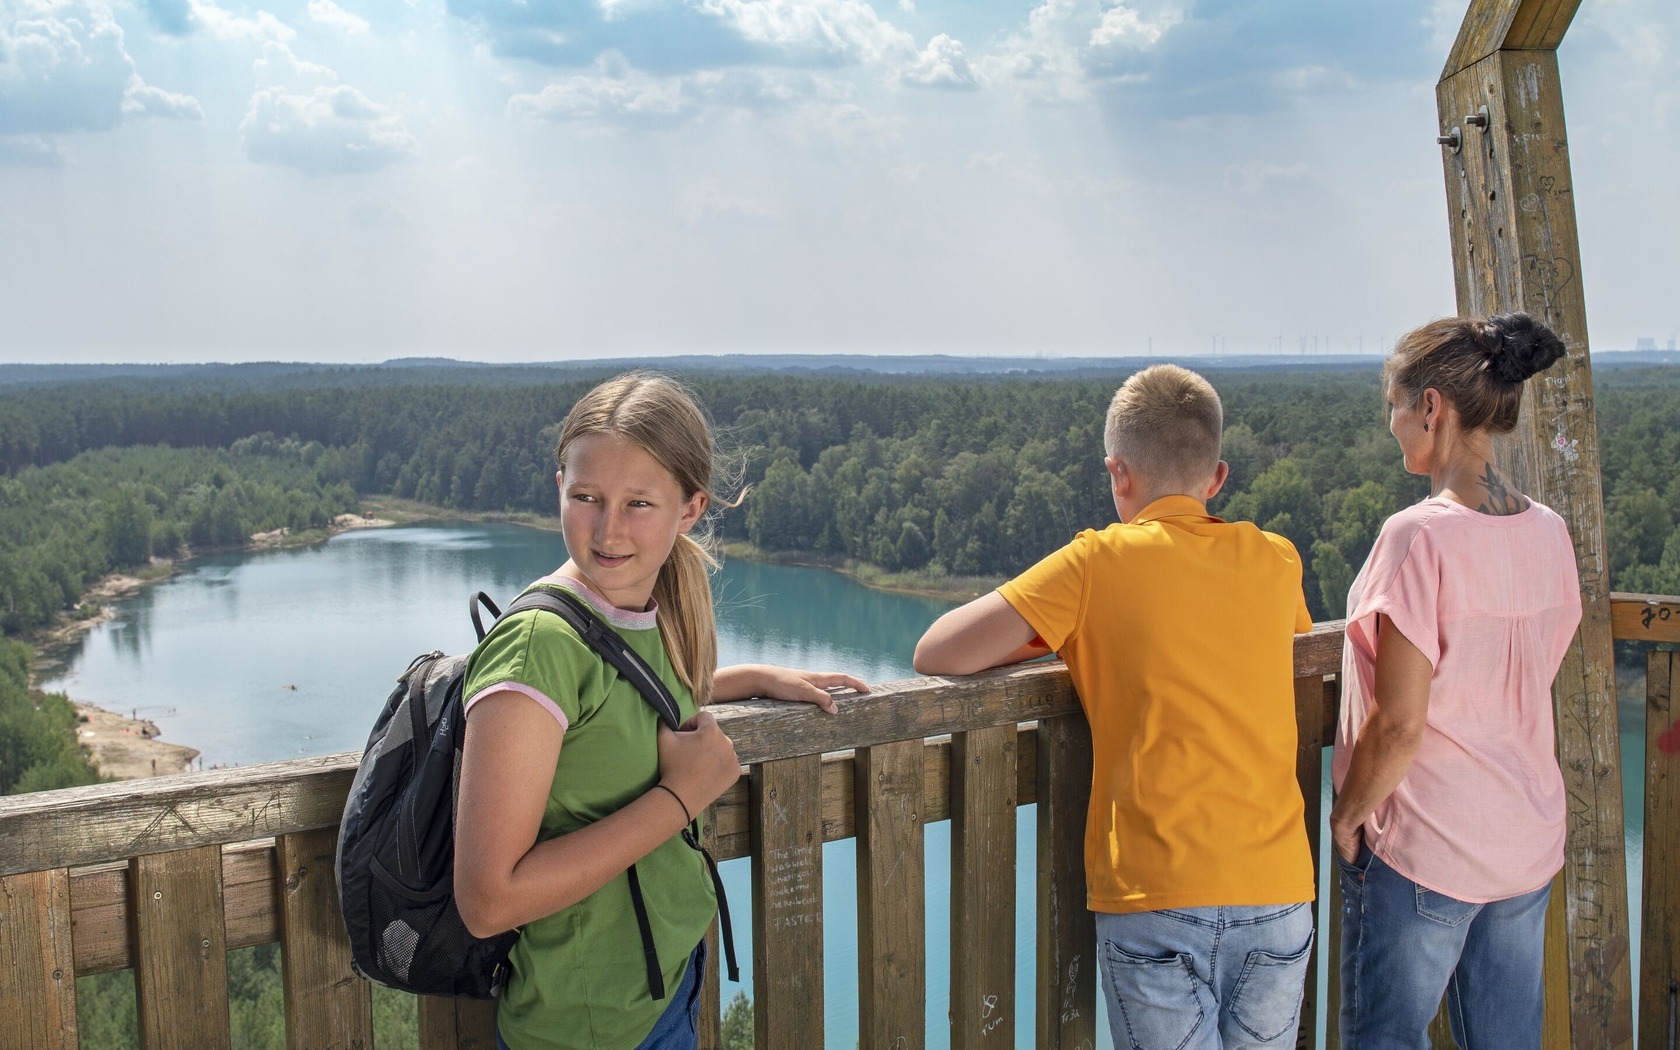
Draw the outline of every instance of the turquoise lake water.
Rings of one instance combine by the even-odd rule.
[[[62,674],[42,686],[117,711],[136,711],[160,725],[164,739],[201,749],[204,765],[260,762],[358,749],[399,673],[420,651],[466,651],[474,641],[466,603],[480,589],[505,605],[525,584],[563,562],[566,553],[558,533],[476,522],[342,532],[320,547],[200,559],[177,575],[117,604],[115,618],[93,630],[71,655]],[[910,655],[921,631],[949,605],[927,598],[869,590],[836,573],[731,560],[717,578],[721,662],[762,662],[847,671],[875,684],[910,676]],[[851,840],[825,846],[824,881],[825,1030],[829,1047],[856,1045],[855,854]],[[949,824],[943,821],[926,829],[928,1047],[947,1048]],[[1034,941],[1035,809],[1025,805],[1018,813],[1017,1046],[1032,1046]],[[1624,697],[1622,744],[1630,885],[1630,906],[1637,909],[1642,842],[1643,697]],[[751,993],[750,876],[745,860],[722,864],[734,912],[744,989]],[[1110,1046],[1103,1021],[1097,1046]],[[724,982],[726,1002],[739,987]]]

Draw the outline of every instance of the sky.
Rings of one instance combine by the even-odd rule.
[[[1455,309],[1434,90],[1467,0],[85,0],[0,0],[0,362],[377,361],[414,355],[515,362],[701,353],[920,353],[1075,356],[1379,352],[1405,329]],[[1585,0],[1561,48],[1591,347],[1607,351],[1680,336],[1680,5],[1671,0]]]

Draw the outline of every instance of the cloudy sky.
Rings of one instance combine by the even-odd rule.
[[[1454,308],[1433,90],[1467,0],[66,0],[0,0],[0,361],[378,360],[417,354],[514,361],[699,352],[918,352],[1059,355],[1377,349],[1402,329]],[[1614,350],[1680,330],[1680,5],[1671,0],[1586,0],[1561,50],[1593,347]]]

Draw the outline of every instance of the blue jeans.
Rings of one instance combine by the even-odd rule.
[[[1343,895],[1340,1037],[1343,1050],[1425,1050],[1430,1044],[1427,1032],[1445,993],[1453,1037],[1461,1050],[1536,1050],[1542,1043],[1544,923],[1550,885],[1520,896],[1482,904],[1468,903],[1417,885],[1362,847],[1354,865],[1337,858]]]
[[[637,1050],[696,1050],[698,1043],[698,1010],[706,960],[706,944],[703,939],[691,954],[684,977],[676,989],[668,994],[668,1005]],[[510,1050],[498,1031],[497,1038],[497,1050]]]
[[[1293,1048],[1314,931],[1314,912],[1310,903],[1283,905],[1206,907],[1123,914],[1096,913],[1099,963],[1103,977],[1112,1037],[1117,1050],[1212,1050],[1257,1047]]]

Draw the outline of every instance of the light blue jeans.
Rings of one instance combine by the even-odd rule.
[[[1206,907],[1123,914],[1096,913],[1099,963],[1104,980],[1110,1028],[1116,1050],[1226,1050],[1293,1047],[1314,931],[1314,912],[1310,903],[1283,905]]]
[[[702,940],[692,953],[684,976],[675,991],[669,993],[667,1007],[637,1050],[695,1050],[698,1044],[698,1016],[699,1002],[706,961],[706,943]],[[498,1031],[497,1038],[497,1050],[510,1050]]]
[[[1468,903],[1417,885],[1363,848],[1354,865],[1337,858],[1343,894],[1340,1037],[1343,1050],[1424,1050],[1430,1045],[1427,1030],[1445,994],[1453,1037],[1461,1050],[1536,1050],[1542,1044],[1544,923],[1550,885],[1520,896],[1482,904]]]

